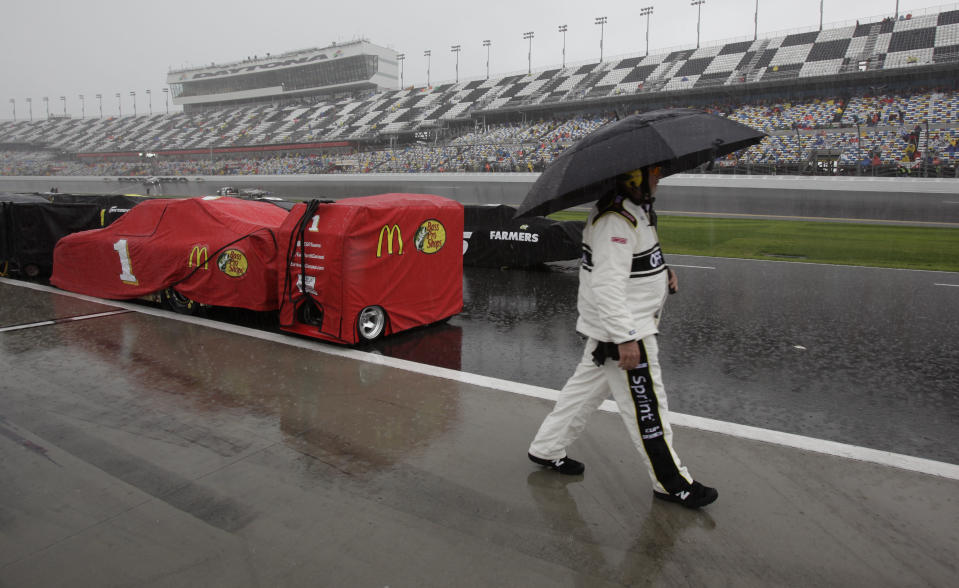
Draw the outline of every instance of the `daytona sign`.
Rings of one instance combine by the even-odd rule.
[[[330,59],[325,52],[303,57],[265,63],[256,63],[211,71],[199,72],[192,75],[191,79],[195,80],[200,79],[223,76],[267,70],[305,64]]]

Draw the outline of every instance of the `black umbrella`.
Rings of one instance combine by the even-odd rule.
[[[616,176],[649,165],[662,165],[664,176],[684,171],[759,142],[766,135],[740,123],[696,109],[664,109],[629,116],[596,130],[562,153],[538,178],[517,211],[517,216],[542,215],[596,200],[613,187]]]

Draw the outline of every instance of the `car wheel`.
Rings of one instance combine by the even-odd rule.
[[[163,292],[163,297],[165,302],[168,307],[175,312],[187,315],[195,315],[199,313],[200,309],[200,304],[181,294],[171,287]]]
[[[364,341],[373,341],[382,335],[385,329],[387,318],[385,310],[379,306],[368,306],[361,310],[358,316],[357,323],[357,332],[360,339]]]
[[[299,321],[302,323],[320,327],[322,326],[323,318],[323,310],[316,305],[312,300],[305,300],[299,308]]]

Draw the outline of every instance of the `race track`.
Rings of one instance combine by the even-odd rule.
[[[663,180],[657,194],[658,208],[665,213],[767,216],[801,218],[874,220],[959,226],[959,180],[948,178],[910,179],[857,177],[791,176],[744,176],[679,174]],[[56,177],[0,177],[0,191],[44,192],[55,186],[62,192],[119,194],[134,193],[173,196],[213,195],[220,186],[266,190],[277,196],[298,200],[315,198],[334,199],[397,192],[436,194],[468,204],[519,204],[539,174],[527,173],[468,174],[448,173],[444,174],[343,174],[266,176],[202,176],[187,178],[168,178],[169,182],[145,183],[144,178]]]
[[[959,275],[952,273],[681,256],[667,256],[680,278],[680,293],[669,297],[661,325],[660,346],[671,411],[959,464],[959,448],[952,441],[959,433]],[[561,388],[583,350],[575,330],[577,273],[573,270],[529,271],[467,268],[464,286],[465,310],[446,325],[412,332],[378,342],[374,348],[386,355],[552,389]]]

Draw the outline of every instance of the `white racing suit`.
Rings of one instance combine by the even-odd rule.
[[[579,275],[577,331],[588,337],[582,358],[561,392],[553,410],[543,422],[529,449],[531,455],[550,460],[565,458],[567,447],[576,440],[584,428],[588,418],[611,393],[633,442],[645,462],[655,491],[672,494],[688,488],[693,480],[673,449],[665,389],[662,383],[657,344],[658,321],[667,293],[667,271],[656,232],[643,208],[626,198],[617,197],[602,209],[594,207],[586,223],[583,235],[583,254]],[[615,350],[615,344],[638,340],[641,356],[639,367],[626,371],[619,368],[616,359],[607,359],[599,366],[593,361],[596,348]]]

